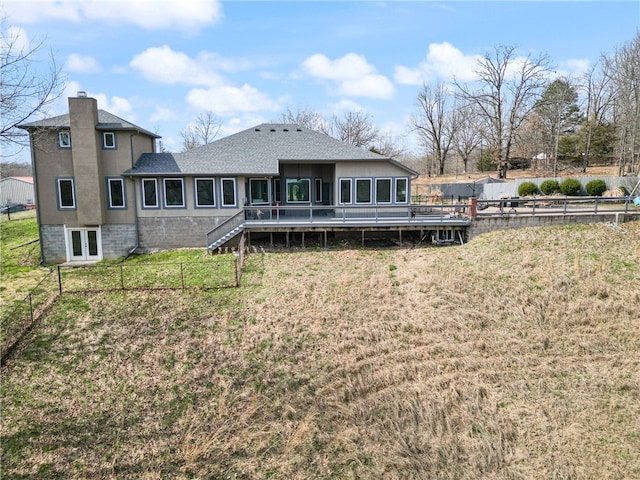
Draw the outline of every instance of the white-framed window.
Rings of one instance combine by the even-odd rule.
[[[236,178],[221,178],[221,185],[222,207],[233,207],[237,206],[236,193]]]
[[[367,178],[359,178],[355,180],[356,184],[356,204],[370,204],[372,201],[372,180]]]
[[[407,203],[408,199],[408,195],[407,191],[408,187],[408,178],[395,178],[395,203]]]
[[[249,180],[250,204],[255,205],[265,205],[270,203],[269,196],[269,183],[268,179],[264,178],[254,178]]]
[[[142,208],[159,208],[158,196],[157,179],[153,178],[142,178]]]
[[[103,132],[103,148],[106,149],[115,149],[117,148],[116,141],[116,136],[114,132]]]
[[[58,208],[63,210],[66,209],[75,209],[76,207],[75,190],[73,177],[58,177],[57,180],[57,186]]]
[[[391,203],[392,182],[390,178],[377,178],[376,183],[375,196],[377,204],[387,204]]]
[[[339,204],[348,204],[352,203],[352,179],[346,178],[340,178],[339,181]]]
[[[315,178],[315,184],[314,201],[317,203],[322,203],[322,178]]]
[[[215,195],[214,178],[195,178],[195,203],[196,207],[215,207]]]
[[[108,207],[110,209],[125,209],[126,207],[125,186],[123,178],[107,178]]]
[[[287,203],[310,203],[310,178],[302,178],[300,179],[287,179],[286,183]]]
[[[71,138],[70,131],[66,130],[65,130],[58,132],[58,147],[62,149],[66,149],[71,148]]]
[[[164,194],[164,205],[168,208],[185,208],[184,186],[184,182],[182,178],[163,178]]]

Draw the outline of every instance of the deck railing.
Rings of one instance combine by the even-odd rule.
[[[454,216],[462,216],[467,214],[470,205],[463,203],[451,203],[449,204],[370,206],[332,205],[324,205],[318,206],[312,205],[288,206],[246,206],[244,210],[246,219],[251,222],[263,222],[276,223],[301,222],[311,224],[331,222],[338,222],[346,224],[358,221],[371,221],[375,223],[396,220],[412,221],[424,217],[448,219]]]
[[[517,214],[540,215],[561,215],[640,212],[640,208],[634,204],[634,198],[629,196],[623,197],[593,197],[589,196],[571,197],[566,196],[558,197],[548,197],[516,197],[486,200],[478,199],[478,215],[486,216],[490,215]]]

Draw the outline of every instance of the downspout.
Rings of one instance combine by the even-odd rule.
[[[136,242],[135,246],[131,249],[125,260],[139,248],[139,232],[138,209],[138,201],[137,187],[135,177],[129,176],[130,180],[132,181],[133,187],[133,192],[134,222],[136,234]],[[133,141],[133,137],[139,135],[140,131],[136,129],[135,133],[130,134],[131,163],[132,170],[135,167],[134,152]]]

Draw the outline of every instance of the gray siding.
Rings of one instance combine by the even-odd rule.
[[[40,225],[40,237],[43,256],[43,261],[48,264],[62,263],[66,261],[65,235],[64,226],[62,225]]]

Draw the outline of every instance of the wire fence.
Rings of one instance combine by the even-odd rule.
[[[197,262],[151,263],[123,263],[111,265],[69,266],[60,265],[50,271],[38,285],[6,315],[0,319],[0,365],[4,362],[18,344],[37,324],[42,315],[64,294],[133,290],[190,289],[218,289],[239,287],[246,255],[243,235],[239,250],[229,255],[213,255],[206,260]]]

